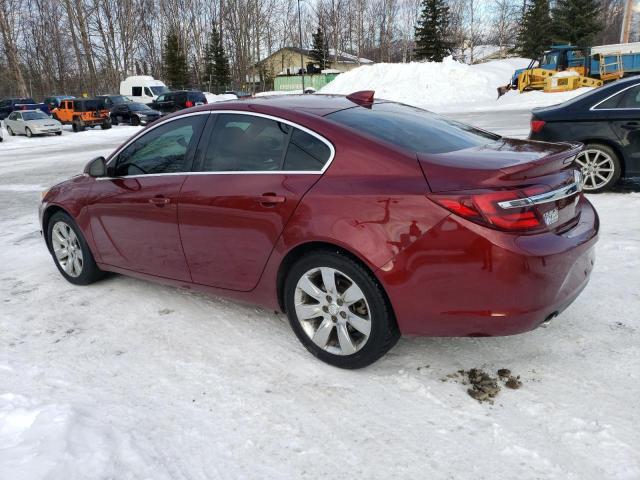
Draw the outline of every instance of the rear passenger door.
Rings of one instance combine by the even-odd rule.
[[[314,133],[274,118],[255,114],[215,113],[215,123],[208,133],[208,138],[203,135],[196,162],[196,172],[187,178],[180,192],[178,211],[181,239],[193,281],[200,284],[239,291],[249,291],[255,287],[278,238],[302,197],[319,178],[333,156],[333,148],[330,143]]]

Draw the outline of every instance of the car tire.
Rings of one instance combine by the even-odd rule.
[[[29,127],[25,127],[25,135],[29,138],[30,138],[34,135]]]
[[[140,119],[136,116],[135,115],[131,117],[131,121],[130,121],[132,126],[139,126],[140,124]]]
[[[376,361],[395,345],[400,335],[392,309],[382,288],[370,271],[357,261],[339,251],[319,250],[306,254],[294,263],[287,274],[284,287],[285,306],[291,326],[299,340],[312,354],[328,364],[341,368],[354,369],[366,367]],[[325,283],[325,274],[329,281]]]
[[[12,131],[11,127],[7,126],[7,131],[10,136],[15,136],[15,134],[13,130]]]
[[[112,124],[110,120],[107,120],[100,125],[101,129],[105,130],[110,129],[112,128]]]
[[[111,119],[111,123],[113,126],[117,126],[118,124],[118,122],[117,117],[112,116]]]
[[[94,258],[82,233],[71,216],[64,212],[58,211],[52,215],[47,224],[47,243],[55,264],[64,278],[71,283],[77,285],[88,285],[102,278],[106,274],[98,268]],[[63,252],[57,253],[60,249]]]
[[[59,132],[55,132],[55,133],[57,136],[61,136],[62,135],[62,131],[57,131]]]
[[[599,193],[610,189],[619,179],[621,175],[621,163],[618,155],[612,148],[607,145],[596,143],[590,143],[585,145],[583,151],[578,154],[575,161],[581,169],[584,177],[583,184],[584,191],[588,193]]]

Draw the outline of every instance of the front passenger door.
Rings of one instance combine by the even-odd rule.
[[[143,134],[108,161],[108,178],[97,178],[92,189],[89,210],[92,234],[102,263],[160,277],[183,281],[191,281],[181,244],[177,221],[178,195],[181,187],[191,169],[194,152],[209,114],[204,112],[200,114],[181,117],[162,123]]]
[[[640,83],[624,91],[620,94],[621,98],[616,107],[609,110],[609,119],[613,129],[621,142],[624,158],[620,161],[626,161],[625,176],[631,176],[640,175]]]

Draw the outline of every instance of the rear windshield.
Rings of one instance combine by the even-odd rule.
[[[359,131],[403,148],[420,153],[439,154],[487,144],[499,139],[498,135],[483,131],[418,108],[395,103],[375,103],[369,108],[363,108],[357,107],[339,111],[326,116],[330,119]]]

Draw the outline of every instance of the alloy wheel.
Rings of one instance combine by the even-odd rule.
[[[341,271],[327,267],[318,267],[308,271],[298,280],[295,290],[294,299],[296,316],[304,331],[319,348],[336,355],[350,355],[355,353],[365,345],[371,332],[371,312],[366,298],[362,290],[354,281]]]
[[[84,265],[82,250],[78,237],[72,228],[65,222],[59,221],[54,224],[52,231],[52,245],[56,260],[68,276],[77,277],[82,273],[83,263]]]
[[[583,176],[583,184],[584,190],[589,191],[597,190],[608,184],[611,180],[614,174],[615,167],[614,162],[610,155],[598,149],[586,149],[578,154],[575,161],[581,168]]]

